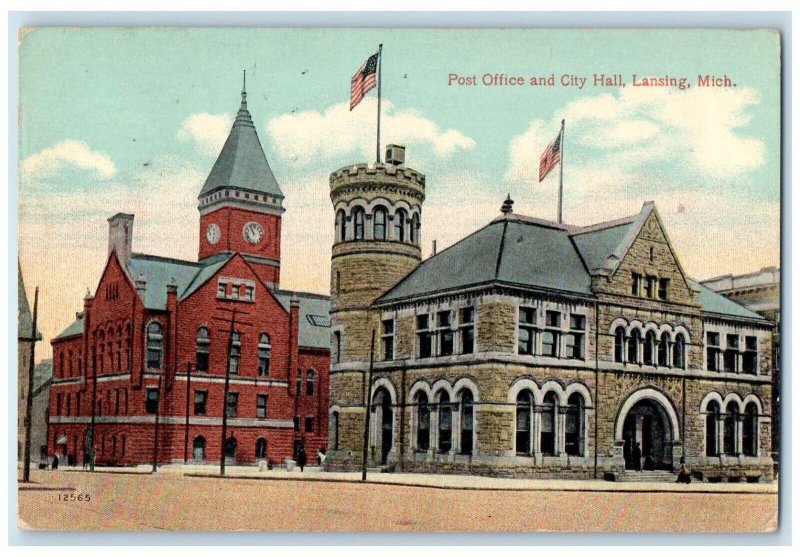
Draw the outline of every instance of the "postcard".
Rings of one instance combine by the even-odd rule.
[[[771,30],[561,29],[28,28],[20,32],[18,203],[18,525],[25,530],[99,531],[436,532],[772,532],[778,527],[780,389],[781,35]]]

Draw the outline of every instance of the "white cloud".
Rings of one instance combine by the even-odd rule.
[[[366,98],[354,111],[350,112],[348,103],[333,105],[322,111],[306,111],[295,114],[284,114],[270,120],[266,127],[271,139],[271,143],[282,158],[304,165],[316,159],[327,159],[353,152],[359,152],[365,157],[371,157],[374,152],[377,100],[373,98]],[[444,129],[415,110],[395,108],[391,101],[383,100],[382,107],[381,135],[383,146],[387,143],[398,143],[408,145],[429,145],[437,157],[446,157],[458,150],[469,150],[475,147],[475,141],[457,129]]]
[[[195,113],[189,116],[184,120],[178,133],[179,138],[185,140],[193,140],[200,151],[207,155],[215,156],[219,154],[230,131],[233,121],[230,115],[224,114]]]
[[[67,139],[27,157],[20,164],[20,169],[23,176],[34,178],[52,176],[63,163],[80,169],[94,171],[101,179],[108,179],[114,176],[117,170],[112,159],[104,153],[93,151],[85,142],[72,139]]]

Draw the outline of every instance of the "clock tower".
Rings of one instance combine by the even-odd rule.
[[[200,228],[199,257],[201,261],[222,254],[241,253],[253,267],[261,279],[277,288],[280,276],[280,252],[281,216],[284,211],[282,204],[284,197],[267,160],[247,106],[246,86],[243,84],[241,105],[229,135],[199,195]]]

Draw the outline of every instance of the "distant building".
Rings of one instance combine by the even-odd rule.
[[[87,294],[75,321],[53,340],[54,375],[50,400],[49,452],[83,461],[94,450],[96,464],[126,465],[152,462],[156,445],[158,462],[218,462],[223,458],[230,463],[280,462],[295,455],[302,445],[311,457],[326,444],[330,329],[328,296],[280,289],[281,229],[284,196],[267,161],[250,114],[244,89],[241,104],[229,135],[198,196],[200,254],[195,262],[132,252],[134,215],[119,213],[109,218],[108,258],[95,292]],[[225,398],[225,375],[230,374],[230,390]],[[225,439],[222,432],[223,414],[228,417]]]
[[[30,457],[31,462],[34,467],[40,463],[48,461],[47,450],[47,438],[49,415],[49,396],[53,373],[52,359],[41,361],[35,366],[32,414],[32,427]]]
[[[569,225],[514,214],[510,197],[502,206],[501,214],[473,233],[422,261],[419,240],[427,178],[404,165],[403,150],[389,145],[386,164],[346,166],[330,174],[330,189],[336,224],[331,267],[332,348],[329,469],[357,469],[361,463],[367,394],[371,397],[368,457],[370,465],[408,471],[470,473],[519,477],[628,477],[630,468],[652,468],[669,478],[683,456],[695,475],[709,480],[752,481],[771,478],[772,355],[773,323],[686,276],[654,203],[646,202],[638,214],[612,221],[586,225]],[[374,380],[365,383],[375,331]]]
[[[33,350],[34,340],[32,315],[30,305],[26,294],[20,265],[18,264],[18,401],[18,446],[17,457],[20,462],[23,458],[23,448],[25,441],[25,420],[27,396],[29,381],[29,368]],[[37,331],[35,336],[36,342],[42,339],[41,334]],[[32,454],[37,455],[32,442],[31,447]]]

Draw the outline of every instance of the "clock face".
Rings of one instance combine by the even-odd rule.
[[[256,222],[249,222],[244,226],[243,233],[244,237],[246,241],[252,244],[257,244],[261,242],[264,238],[264,230],[260,224]]]
[[[210,245],[214,245],[218,243],[221,237],[221,231],[219,226],[215,222],[208,225],[206,232],[206,238]]]

